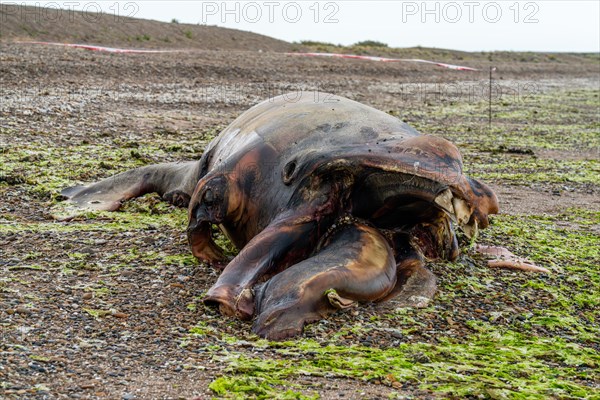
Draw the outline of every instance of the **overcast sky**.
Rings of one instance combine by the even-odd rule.
[[[88,10],[165,21],[175,19],[183,23],[201,23],[251,31],[289,41],[313,40],[343,44],[350,44],[363,40],[377,40],[395,47],[423,46],[473,51],[496,50],[600,52],[600,1],[560,1],[556,0],[530,1],[503,0],[495,1],[298,1],[116,1],[38,1],[5,1],[1,2]]]

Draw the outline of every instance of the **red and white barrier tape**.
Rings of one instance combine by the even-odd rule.
[[[371,56],[365,56],[349,54],[327,53],[285,53],[285,54],[298,56],[319,57],[331,57],[340,58],[357,59],[374,61],[387,62],[409,62],[424,63],[433,64],[441,67],[455,70],[466,71],[478,71],[477,69],[469,67],[437,62],[420,59],[402,59],[390,58]]]
[[[349,54],[327,53],[283,53],[287,55],[315,57],[323,57],[342,58],[386,62],[411,62],[433,64],[445,68],[463,71],[478,71],[477,69],[469,67],[431,61],[420,59],[401,59],[372,56],[365,56]],[[62,43],[54,42],[29,41],[27,42],[18,42],[16,43],[62,46],[74,48],[79,48],[92,51],[99,51],[113,53],[170,53],[183,51],[185,50],[161,50],[139,49],[127,49],[81,44]]]
[[[62,43],[54,42],[46,42],[30,41],[28,42],[18,42],[16,43],[35,44],[49,45],[58,46],[62,46],[74,48],[79,48],[92,51],[97,51],[113,53],[168,53],[177,52],[181,50],[160,50],[138,49],[127,49],[107,47],[91,45],[81,44]]]

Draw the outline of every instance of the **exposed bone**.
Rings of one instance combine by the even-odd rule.
[[[439,194],[434,200],[436,204],[453,217],[455,213],[452,200],[453,199],[453,195],[450,189],[446,189],[446,190]]]
[[[470,239],[471,239],[477,236],[478,232],[478,225],[477,220],[473,220],[473,223],[467,225],[463,225],[463,230],[466,236]]]
[[[520,270],[524,271],[533,272],[546,273],[550,273],[550,271],[544,267],[540,267],[534,264],[529,263],[519,260],[488,260],[488,266],[492,268],[500,268]]]
[[[471,216],[471,211],[468,205],[465,200],[460,198],[454,197],[452,199],[452,203],[455,213],[457,221],[460,226],[463,226],[467,224]]]
[[[499,268],[512,269],[531,272],[550,273],[548,269],[536,265],[530,260],[523,258],[517,256],[504,247],[489,246],[483,245],[477,245],[475,248],[476,251],[482,254],[495,257],[495,259],[488,260],[487,265],[492,268]]]

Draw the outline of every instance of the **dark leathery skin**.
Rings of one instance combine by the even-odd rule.
[[[425,260],[456,259],[459,251],[454,230],[458,222],[473,232],[488,225],[488,215],[498,212],[497,197],[485,184],[464,175],[461,155],[453,144],[443,138],[421,134],[397,118],[358,102],[325,93],[303,92],[265,100],[242,114],[208,145],[200,161],[149,166],[126,172],[84,188],[67,189],[64,193],[74,207],[116,210],[124,200],[155,191],[166,200],[189,209],[188,238],[193,255],[207,262],[224,263],[227,259],[212,237],[212,227],[217,225],[240,251],[227,265],[205,299],[206,303],[218,305],[223,313],[245,319],[257,318],[253,329],[262,336],[282,338],[301,332],[304,323],[331,312],[334,303],[341,307],[359,301],[378,301],[396,296],[407,304],[421,304],[435,292],[435,277],[424,268]],[[388,248],[387,256],[374,250],[380,245]],[[285,318],[276,316],[281,307],[287,307]],[[354,222],[341,224],[346,215]],[[297,306],[283,306],[289,299]],[[336,289],[325,296],[321,290]],[[385,280],[377,271],[387,271]],[[318,245],[327,237],[329,245]],[[331,228],[340,224],[345,228]]]
[[[393,252],[385,238],[376,229],[354,222],[342,226],[329,236],[324,246],[314,255],[294,265],[273,277],[258,289],[256,299],[258,316],[252,330],[263,338],[280,339],[301,333],[304,324],[325,317],[338,309],[328,299],[326,292],[333,289],[341,298],[352,301],[376,301],[383,298],[394,288],[396,281],[396,263],[393,256]]]

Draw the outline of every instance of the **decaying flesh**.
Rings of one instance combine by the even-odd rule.
[[[213,239],[212,227],[217,225],[240,251],[226,266],[215,284],[207,293],[205,301],[219,307],[222,313],[244,319],[254,319],[253,330],[263,337],[281,339],[301,333],[305,323],[319,319],[334,311],[350,307],[359,302],[379,302],[395,297],[403,305],[424,306],[435,294],[435,276],[425,268],[425,261],[454,260],[460,253],[454,229],[460,228],[469,238],[488,225],[488,215],[498,212],[497,197],[485,184],[464,175],[460,153],[453,144],[442,138],[420,134],[397,118],[354,101],[324,93],[303,93],[270,99],[246,111],[209,144],[199,161],[148,166],[125,172],[87,187],[70,188],[63,191],[73,212],[84,209],[116,210],[123,201],[150,192],[158,192],[166,201],[189,209],[188,238],[193,254],[201,260],[215,264],[227,261]],[[491,260],[492,265],[515,268],[532,265],[506,253],[501,261]],[[485,248],[488,254],[501,248]]]

